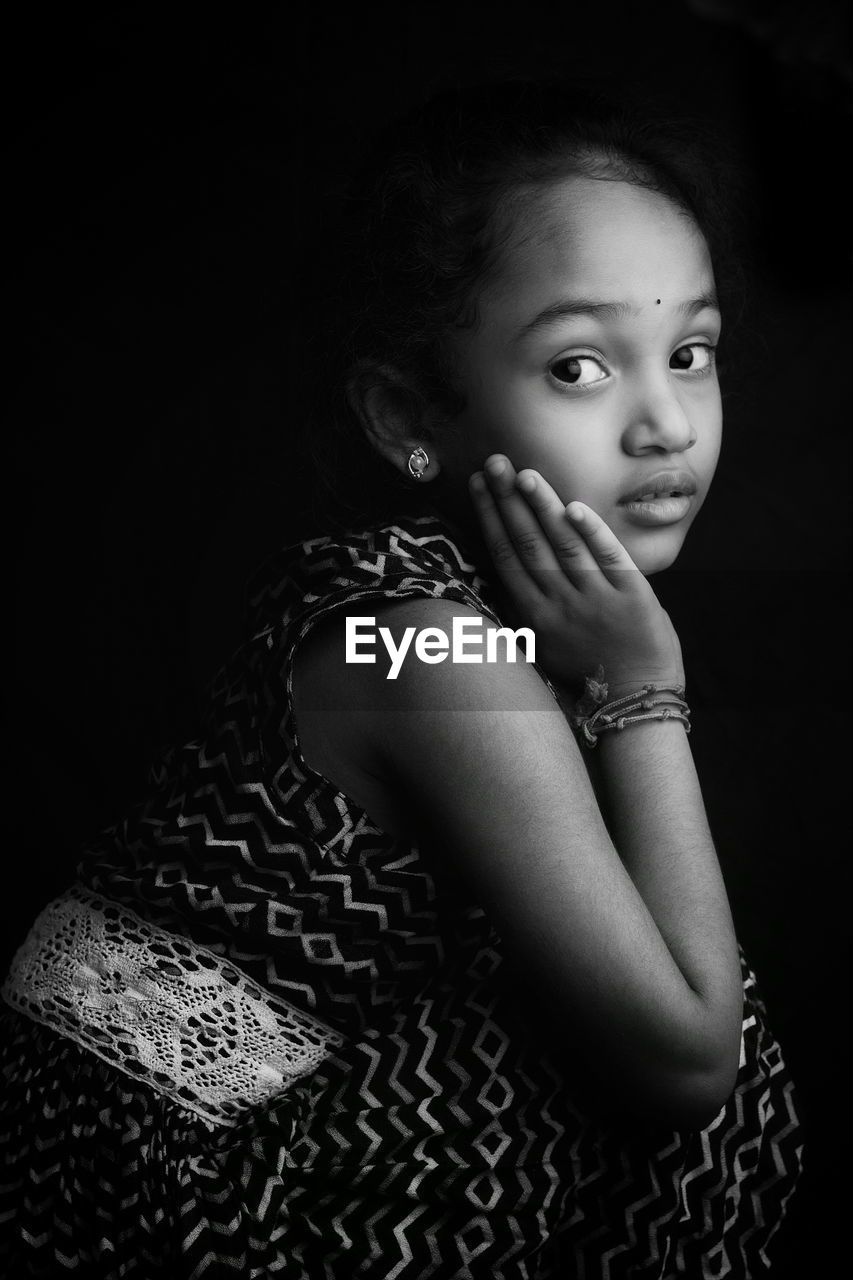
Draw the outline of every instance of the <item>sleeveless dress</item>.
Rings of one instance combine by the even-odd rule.
[[[392,836],[302,759],[292,705],[293,653],[310,628],[336,608],[369,617],[371,601],[444,596],[498,621],[488,587],[437,518],[420,514],[334,538],[315,538],[275,555],[251,586],[247,641],[214,682],[204,736],[170,752],[154,771],[148,799],[86,852],[76,869],[79,885],[226,959],[264,988],[340,1032],[344,1042],[312,1073],[230,1128],[219,1127],[2,1001],[0,1136],[0,1256],[3,1276],[167,1277],[282,1276],[289,1280],[555,1280],[569,1277],[760,1276],[767,1269],[767,1248],[800,1172],[801,1148],[792,1085],[748,967],[743,965],[745,1003],[740,1069],[734,1094],[705,1131],[629,1132],[586,1116],[504,982],[501,942],[484,910],[421,847]]]

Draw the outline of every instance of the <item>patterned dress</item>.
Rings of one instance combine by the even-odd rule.
[[[248,639],[215,681],[204,736],[171,752],[154,773],[149,798],[85,854],[77,870],[79,884],[226,958],[257,983],[342,1033],[346,1040],[318,1069],[233,1127],[216,1126],[54,1031],[3,1005],[0,1071],[6,1082],[0,1108],[0,1270],[4,1276],[166,1277],[283,1276],[290,1280],[538,1280],[577,1277],[760,1276],[767,1270],[766,1248],[800,1172],[800,1144],[791,1083],[747,966],[740,1074],[732,1098],[702,1132],[626,1132],[586,1116],[504,982],[500,940],[484,910],[422,848],[383,832],[357,804],[303,761],[292,710],[292,673],[295,648],[317,621],[337,608],[368,615],[370,600],[441,595],[497,620],[487,586],[437,519],[422,514],[341,537],[313,539],[273,557],[251,588]]]

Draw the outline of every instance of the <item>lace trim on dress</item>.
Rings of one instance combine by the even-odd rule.
[[[272,995],[225,960],[197,944],[144,921],[132,911],[76,885],[44,907],[14,959],[1,994],[12,1007],[78,1043],[118,1069],[213,1123],[230,1125],[316,1069],[345,1039],[325,1024]]]

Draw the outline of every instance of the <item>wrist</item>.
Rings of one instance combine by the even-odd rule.
[[[690,733],[690,709],[684,698],[685,691],[682,684],[669,681],[650,681],[624,680],[614,685],[604,679],[604,669],[599,667],[594,676],[586,678],[584,695],[578,700],[569,721],[586,747],[595,747],[600,736],[620,735],[626,728],[658,722],[675,721]]]
[[[659,689],[685,689],[685,677],[683,671],[672,671],[668,673],[652,674],[640,677],[632,677],[607,679],[608,698],[612,700],[632,694],[640,695],[649,684]]]

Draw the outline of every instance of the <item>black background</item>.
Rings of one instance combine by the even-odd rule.
[[[268,7],[253,18],[160,17],[141,5],[52,13],[13,28],[7,48],[19,160],[7,200],[22,215],[20,232],[6,241],[21,290],[11,315],[24,349],[13,357],[10,425],[20,463],[8,489],[10,569],[17,573],[17,648],[6,687],[12,713],[6,741],[13,837],[6,850],[3,950],[12,953],[36,909],[70,881],[81,845],[140,794],[148,761],[159,744],[194,731],[197,692],[237,635],[243,576],[266,552],[299,531],[304,479],[287,441],[311,263],[324,254],[317,221],[338,198],[367,133],[436,87],[508,74],[556,73],[629,83],[712,121],[746,167],[753,284],[724,375],[726,435],[715,491],[698,518],[678,568],[654,580],[684,642],[694,726],[692,741],[739,928],[799,1088],[808,1144],[806,1181],[784,1232],[778,1276],[830,1275],[844,1235],[849,1082],[840,1044],[848,1026],[846,753],[850,674],[846,577],[850,496],[851,255],[846,180],[851,158],[851,61],[840,21],[846,5],[765,3],[544,4],[505,6],[417,4],[333,10]]]

